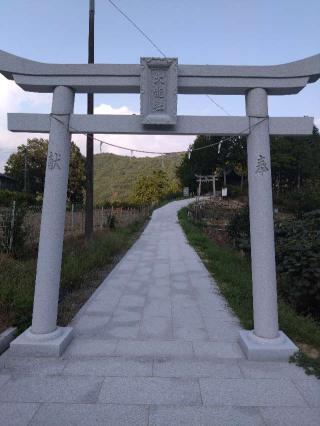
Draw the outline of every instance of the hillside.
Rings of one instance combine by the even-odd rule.
[[[155,170],[162,169],[162,161],[161,157],[145,157],[139,158],[135,157],[123,156],[107,153],[94,155],[94,203],[100,203],[106,201],[129,201],[132,193],[136,177],[141,174],[146,175],[150,174]],[[176,166],[180,164],[182,154],[171,154],[165,156],[163,162],[163,168],[168,174],[171,179],[176,179],[175,174]]]

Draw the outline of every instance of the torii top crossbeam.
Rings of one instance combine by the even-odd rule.
[[[250,89],[263,88],[268,95],[285,95],[299,93],[306,85],[320,79],[320,54],[306,59],[286,64],[271,66],[233,66],[211,65],[179,65],[176,58],[141,58],[141,64],[50,64],[31,61],[0,50],[0,72],[6,77],[14,80],[23,90],[46,93],[52,92],[59,86],[68,87],[75,93],[141,93],[141,115],[123,116],[112,115],[96,116],[71,114],[69,122],[72,133],[133,134],[172,134],[243,135],[249,135],[249,124],[248,117],[221,117],[177,116],[177,94],[212,94],[245,95]],[[10,131],[48,133],[50,129],[50,116],[46,114],[8,114],[8,127]],[[312,118],[291,118],[278,117],[269,119],[269,135],[302,135],[311,134],[313,123]]]
[[[320,54],[305,59],[285,64],[270,66],[191,65],[178,65],[178,93],[185,94],[232,94],[236,95],[245,94],[248,89],[258,87],[266,89],[269,95],[281,95],[297,93],[309,83],[317,81],[320,77]],[[77,93],[97,92],[102,93],[140,93],[140,86],[141,64],[50,64],[33,61],[16,56],[0,50],[0,72],[8,78],[13,80],[25,90],[40,92],[52,92],[55,86],[69,86]]]

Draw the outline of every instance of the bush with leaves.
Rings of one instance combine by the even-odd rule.
[[[316,210],[302,215],[300,219],[295,219],[281,222],[277,221],[275,225],[276,257],[279,291],[282,296],[300,313],[307,315],[310,314],[315,318],[320,319],[320,210]],[[227,228],[229,237],[236,247],[250,254],[250,235],[249,210],[247,206],[234,215]]]
[[[249,206],[247,205],[239,210],[231,219],[226,229],[230,239],[233,243],[235,247],[247,253],[251,252],[250,251],[250,229],[249,210]]]
[[[279,288],[280,292],[290,304],[294,306],[297,311],[304,314],[310,314],[316,318],[320,319],[320,210],[303,215],[300,220],[294,220],[276,225],[276,251]]]
[[[290,192],[280,197],[276,197],[276,203],[281,207],[288,212],[294,213],[297,217],[301,217],[302,214],[308,212],[315,210],[320,209],[320,194],[319,190],[306,188],[302,191],[296,191]]]
[[[33,195],[29,193],[22,192],[12,191],[6,189],[4,190],[0,190],[0,206],[3,207],[3,206],[8,207],[12,206],[13,201],[20,203],[30,204],[34,205],[36,203]]]
[[[139,175],[135,182],[133,198],[133,202],[139,205],[151,205],[159,203],[161,201],[168,199],[172,199],[179,190],[180,189],[177,180],[173,179],[174,180],[170,179],[168,174],[163,170],[154,170],[151,175]]]

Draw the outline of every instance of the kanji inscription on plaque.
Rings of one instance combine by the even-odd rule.
[[[157,126],[162,125],[175,125],[177,120],[177,73],[178,65],[177,58],[141,58],[141,82],[140,86],[142,123],[145,125]]]

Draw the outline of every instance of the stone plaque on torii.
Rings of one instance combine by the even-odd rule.
[[[36,353],[49,356],[60,355],[72,338],[72,329],[68,327],[57,327],[57,316],[70,149],[71,133],[201,135],[233,136],[242,135],[249,137],[247,146],[253,293],[254,331],[240,331],[240,344],[248,358],[257,360],[286,359],[298,349],[279,329],[278,322],[271,171],[269,135],[285,135],[296,136],[312,134],[313,118],[268,117],[268,96],[297,94],[308,84],[317,81],[320,76],[320,55],[283,65],[267,66],[178,65],[177,59],[142,58],[140,64],[49,64],[32,61],[0,51],[0,71],[6,78],[14,80],[23,90],[53,94],[52,114],[8,114],[8,127],[10,131],[23,132],[50,133],[48,151],[37,269],[32,326],[11,344],[11,351],[22,354]],[[246,97],[246,116],[236,117],[188,116],[176,116],[177,93],[182,94],[242,95]],[[141,93],[141,115],[89,115],[73,114],[75,93]]]

